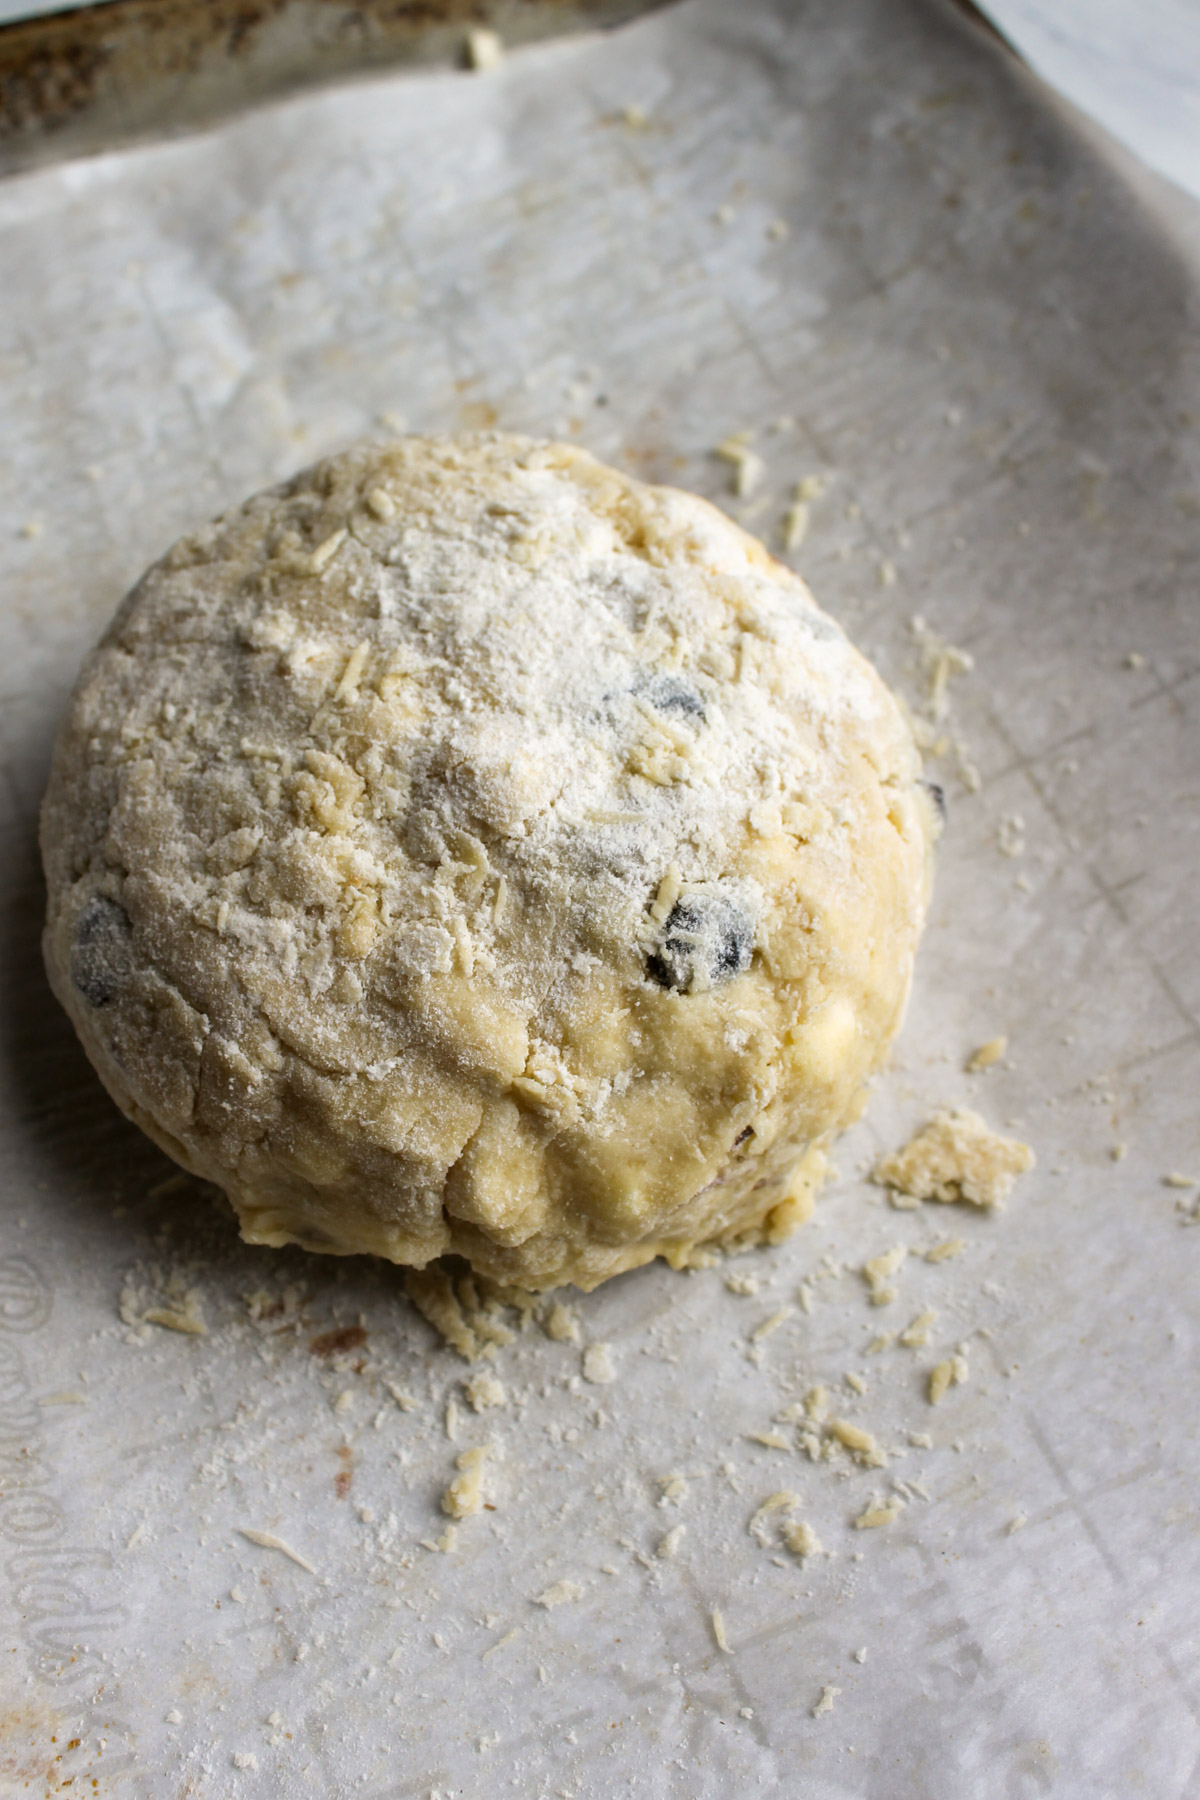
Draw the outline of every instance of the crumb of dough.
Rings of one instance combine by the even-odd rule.
[[[821,1422],[827,1415],[829,1404],[828,1390],[822,1385],[815,1385],[806,1395],[803,1402],[805,1412],[808,1418],[815,1423]]]
[[[490,1453],[489,1446],[480,1446],[462,1452],[456,1459],[456,1467],[460,1472],[451,1482],[441,1499],[442,1510],[453,1519],[461,1520],[479,1513],[485,1505],[484,1490],[484,1470]]]
[[[1031,1146],[993,1132],[978,1114],[966,1108],[940,1112],[900,1150],[882,1158],[871,1174],[874,1181],[917,1199],[950,1202],[963,1200],[983,1208],[1000,1207],[1018,1175],[1034,1167],[1036,1158]]]
[[[820,1697],[811,1710],[814,1718],[822,1716],[832,1711],[837,1697],[841,1694],[842,1690],[837,1686],[830,1684],[825,1684],[822,1689]]]
[[[734,1272],[725,1277],[724,1285],[731,1294],[740,1297],[755,1297],[759,1290],[759,1278],[752,1272]]]
[[[478,1413],[490,1408],[504,1408],[508,1402],[507,1392],[499,1379],[487,1372],[481,1372],[468,1379],[464,1386],[464,1395],[472,1409]]]
[[[822,1545],[813,1527],[804,1521],[794,1520],[785,1520],[781,1529],[781,1535],[784,1545],[790,1552],[803,1560],[822,1553]]]
[[[785,220],[777,218],[768,225],[766,233],[768,239],[773,242],[782,242],[790,235],[790,228]]]
[[[931,1330],[938,1316],[934,1309],[926,1308],[913,1319],[910,1323],[898,1336],[897,1341],[906,1348],[922,1348],[928,1344]]]
[[[908,1254],[907,1246],[897,1245],[864,1263],[862,1272],[869,1289],[871,1304],[882,1307],[896,1298],[897,1292],[890,1279],[900,1268]]]
[[[850,1387],[852,1391],[861,1396],[868,1392],[868,1382],[862,1375],[850,1370],[844,1377],[846,1385]]]
[[[681,1523],[670,1529],[659,1541],[656,1550],[656,1555],[659,1559],[668,1560],[674,1558],[687,1531],[687,1527]]]
[[[257,1546],[277,1551],[306,1571],[313,1574],[317,1573],[315,1566],[305,1557],[276,1535],[251,1528],[238,1528],[240,1535]]]
[[[854,1652],[854,1660],[860,1665],[865,1664],[868,1656],[868,1648],[862,1647]]]
[[[511,1629],[502,1637],[495,1642],[483,1653],[481,1660],[486,1660],[512,1644],[521,1632],[521,1627],[517,1626]]]
[[[788,1452],[793,1447],[790,1441],[783,1433],[776,1431],[764,1431],[744,1434],[748,1441],[754,1442],[764,1447]]]
[[[498,66],[503,59],[504,51],[502,40],[495,31],[484,27],[476,27],[467,32],[464,48],[467,67],[476,72],[485,72]]]
[[[943,1240],[925,1252],[925,1261],[936,1264],[955,1257],[963,1252],[966,1248],[966,1241],[958,1236]]]
[[[881,1528],[895,1521],[901,1510],[898,1504],[890,1502],[882,1504],[872,1504],[856,1517],[853,1522],[855,1529],[862,1530]]]
[[[532,1603],[548,1610],[577,1601],[583,1597],[586,1590],[580,1583],[564,1577],[555,1582],[541,1594],[535,1597]]]
[[[751,1342],[761,1342],[771,1335],[792,1316],[794,1309],[789,1306],[781,1308],[760,1323],[751,1334]]]
[[[1002,816],[997,826],[996,835],[997,847],[1001,854],[1012,859],[1017,859],[1024,855],[1026,846],[1025,833],[1025,821],[1018,812]]]
[[[783,547],[786,553],[793,553],[801,547],[807,534],[810,520],[810,507],[807,502],[795,499],[784,515],[783,530]]]
[[[734,1654],[727,1637],[724,1619],[720,1610],[713,1609],[710,1616],[713,1635],[718,1648],[724,1653]]]
[[[232,1763],[235,1768],[241,1771],[257,1771],[259,1767],[257,1755],[251,1752],[239,1752],[232,1755]]]
[[[867,1354],[878,1354],[890,1349],[895,1341],[895,1336],[891,1333],[883,1333],[874,1337],[867,1345]]]
[[[1192,1175],[1174,1171],[1163,1176],[1163,1185],[1175,1189],[1190,1189],[1200,1185],[1200,1178]]]
[[[662,1507],[673,1504],[680,1504],[686,1499],[689,1491],[687,1479],[681,1473],[673,1472],[657,1479],[660,1495],[658,1505]]]
[[[835,1418],[828,1421],[825,1427],[827,1435],[852,1453],[863,1466],[874,1467],[885,1466],[888,1457],[872,1433],[847,1421]]]
[[[481,1346],[478,1338],[464,1316],[462,1307],[449,1275],[435,1264],[423,1269],[409,1269],[405,1277],[405,1291],[423,1317],[442,1337],[448,1345],[469,1361],[474,1361],[480,1354]]]
[[[584,1379],[589,1383],[599,1385],[615,1382],[617,1373],[612,1357],[610,1346],[606,1343],[598,1342],[586,1347],[582,1359],[582,1371]]]
[[[1111,1147],[1109,1153],[1110,1159],[1114,1162],[1120,1162],[1127,1156],[1129,1147],[1127,1143],[1123,1142],[1116,1142]]]
[[[1008,1045],[1007,1036],[1000,1035],[981,1044],[966,1061],[965,1070],[969,1073],[980,1073],[997,1063],[1006,1053]]]
[[[928,1400],[931,1405],[939,1405],[951,1386],[965,1383],[969,1378],[969,1369],[965,1357],[960,1353],[941,1361],[930,1371],[928,1383]]]
[[[555,1302],[550,1308],[544,1320],[543,1328],[547,1336],[556,1341],[578,1343],[581,1336],[579,1320],[572,1308],[561,1302]]]
[[[757,1508],[748,1523],[747,1531],[764,1548],[769,1547],[767,1522],[774,1514],[792,1509],[800,1504],[800,1495],[789,1490],[781,1490],[767,1497]]]
[[[763,458],[750,447],[750,432],[741,432],[729,436],[715,447],[714,454],[731,465],[733,472],[733,490],[737,497],[748,498],[759,485],[766,471],[766,464]]]
[[[408,1412],[418,1409],[419,1402],[397,1383],[391,1380],[385,1380],[384,1385],[397,1406],[403,1411]]]
[[[1009,1522],[1006,1529],[1008,1535],[1012,1535],[1024,1528],[1028,1522],[1027,1516],[1023,1513],[1017,1513]]]
[[[189,1293],[184,1307],[180,1309],[158,1307],[147,1309],[142,1315],[143,1322],[188,1335],[207,1336],[207,1327],[199,1309],[198,1300]]]

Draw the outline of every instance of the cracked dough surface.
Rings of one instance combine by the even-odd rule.
[[[808,1213],[829,1140],[852,1117],[900,1022],[926,902],[933,819],[910,734],[890,693],[794,575],[704,500],[630,480],[573,447],[489,434],[362,446],[313,468],[180,542],[134,589],[81,673],[57,747],[41,828],[50,902],[44,949],[53,986],[115,1101],[181,1164],[224,1188],[250,1242],[377,1254],[415,1266],[452,1251],[497,1281],[588,1286],[660,1254],[680,1264],[699,1241],[783,1233]]]

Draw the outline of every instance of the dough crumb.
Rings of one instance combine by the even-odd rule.
[[[1191,1175],[1173,1171],[1163,1176],[1163,1184],[1169,1188],[1186,1190],[1200,1185],[1200,1179]]]
[[[965,1068],[967,1073],[980,1073],[997,1063],[1006,1053],[1008,1045],[1007,1036],[1000,1035],[981,1044],[966,1061]]]
[[[477,1514],[484,1508],[484,1469],[490,1453],[489,1446],[480,1446],[462,1452],[456,1459],[456,1466],[460,1472],[451,1482],[441,1500],[442,1510],[453,1519],[460,1520]]]
[[[688,1496],[688,1481],[681,1473],[671,1473],[658,1479],[657,1484],[660,1490],[659,1506],[664,1507],[671,1504],[680,1504]]]
[[[753,1272],[734,1272],[725,1277],[724,1284],[728,1292],[739,1297],[752,1297],[758,1294],[759,1288],[759,1279]]]
[[[745,431],[729,436],[715,447],[714,454],[731,465],[733,472],[733,491],[738,498],[748,498],[759,485],[766,471],[765,460],[749,446],[750,432]]]
[[[931,1449],[933,1445],[933,1438],[927,1433],[918,1431],[908,1433],[908,1442],[913,1447],[923,1449]]]
[[[257,1755],[251,1752],[240,1752],[232,1754],[232,1763],[237,1770],[254,1772],[258,1770],[259,1765]]]
[[[936,1264],[955,1257],[963,1252],[966,1247],[966,1241],[958,1237],[943,1240],[929,1249],[925,1254],[925,1261]]]
[[[863,1376],[854,1371],[846,1372],[844,1379],[846,1384],[852,1391],[860,1396],[865,1395],[869,1390],[869,1384]]]
[[[670,1529],[660,1540],[657,1546],[656,1554],[659,1559],[667,1560],[675,1557],[683,1538],[686,1534],[687,1527],[681,1523]]]
[[[854,1526],[856,1530],[876,1529],[890,1524],[899,1516],[900,1506],[893,1502],[872,1504],[853,1520]]]
[[[485,72],[498,66],[504,58],[504,48],[500,36],[493,30],[480,26],[467,32],[464,49],[467,65],[473,72]]]
[[[585,1590],[583,1586],[570,1579],[563,1578],[554,1583],[541,1594],[534,1598],[533,1603],[547,1610],[553,1609],[561,1605],[577,1601],[584,1596]]]
[[[891,1277],[896,1273],[907,1257],[907,1246],[897,1245],[871,1259],[863,1266],[862,1273],[868,1285],[871,1304],[877,1306],[886,1305],[896,1298],[897,1290],[891,1283]]]
[[[723,1616],[719,1609],[713,1609],[711,1613],[711,1623],[714,1638],[718,1648],[724,1653],[733,1654],[732,1647],[728,1640]]]
[[[927,1308],[917,1315],[899,1335],[897,1341],[906,1348],[920,1348],[928,1345],[931,1329],[937,1318],[936,1310]]]
[[[835,1701],[842,1691],[839,1687],[827,1683],[822,1689],[821,1696],[812,1709],[812,1716],[816,1718],[833,1711]]]
[[[751,1342],[761,1342],[772,1334],[793,1315],[793,1309],[789,1305],[781,1308],[760,1323],[751,1334]]]
[[[149,1308],[142,1316],[144,1322],[187,1335],[207,1336],[207,1327],[199,1310],[198,1299],[190,1292],[185,1298],[185,1305],[182,1309],[164,1308]]]
[[[282,1554],[307,1572],[317,1574],[315,1566],[305,1557],[276,1535],[251,1528],[238,1528],[240,1535],[257,1546],[274,1550]]]
[[[868,1654],[868,1648],[862,1647],[854,1652],[854,1660],[860,1665],[865,1664]]]
[[[790,506],[784,516],[783,529],[783,546],[785,553],[793,553],[801,547],[807,534],[810,520],[810,508],[808,503],[797,499]]]
[[[822,1553],[822,1546],[814,1529],[806,1522],[798,1520],[784,1520],[781,1532],[783,1542],[788,1550],[802,1559]]]
[[[543,1328],[547,1336],[556,1341],[578,1343],[581,1335],[578,1319],[572,1308],[562,1302],[555,1302],[550,1308],[544,1320]]]
[[[1035,1166],[1036,1158],[1031,1146],[992,1132],[978,1113],[966,1108],[940,1112],[900,1150],[882,1158],[871,1174],[875,1182],[918,1200],[946,1202],[965,1201],[983,1208],[1000,1207],[1017,1177]]]
[[[928,1398],[931,1405],[939,1405],[951,1386],[965,1383],[969,1378],[969,1370],[965,1357],[960,1353],[939,1362],[930,1372],[928,1387]]]
[[[469,1404],[476,1413],[492,1408],[501,1408],[507,1405],[508,1398],[505,1388],[498,1378],[486,1372],[482,1372],[471,1377],[464,1385],[464,1394]]]
[[[767,1448],[786,1451],[790,1450],[792,1446],[789,1440],[782,1432],[774,1431],[764,1431],[762,1432],[753,1432],[745,1434],[748,1440]]]
[[[1018,1532],[1025,1527],[1028,1522],[1027,1516],[1023,1513],[1017,1513],[1009,1522],[1007,1528],[1007,1535],[1012,1535]]]
[[[424,1269],[410,1269],[405,1273],[405,1291],[420,1313],[448,1345],[469,1361],[474,1361],[480,1354],[480,1342],[466,1318],[450,1277],[434,1264]]]
[[[591,1345],[584,1351],[582,1359],[582,1372],[585,1380],[591,1384],[600,1385],[612,1383],[617,1378],[609,1344],[599,1342]]]
[[[887,1460],[887,1454],[878,1444],[872,1433],[847,1421],[835,1418],[826,1425],[827,1434],[837,1442],[850,1451],[863,1466],[883,1467]]]
[[[805,1413],[812,1422],[819,1423],[826,1417],[829,1405],[829,1398],[827,1390],[823,1385],[818,1385],[810,1389],[803,1402]]]

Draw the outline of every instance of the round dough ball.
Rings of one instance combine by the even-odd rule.
[[[713,507],[686,493],[640,485],[573,447],[489,434],[364,445],[321,464],[180,542],[135,588],[81,673],[59,741],[42,820],[49,907],[44,949],[52,983],[111,1095],[170,1155],[229,1194],[247,1241],[424,1263],[450,1251],[501,1283],[586,1286],[660,1255],[679,1265],[701,1241],[780,1236],[809,1212],[830,1137],[851,1119],[901,1020],[927,895],[932,814],[911,735],[893,698],[796,577]]]

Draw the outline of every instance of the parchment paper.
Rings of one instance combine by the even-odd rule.
[[[1200,995],[1196,889],[1200,781],[1197,268],[1164,197],[939,0],[694,0],[612,36],[523,52],[492,75],[393,79],[304,98],[198,138],[45,171],[0,187],[0,418],[5,1016],[0,1301],[3,1791],[161,1796],[803,1796],[815,1800],[1184,1797],[1200,1789],[1200,1469],[1195,1410],[1199,1233],[1184,1224],[1200,1193],[1162,1178],[1199,1173]],[[775,542],[796,481],[826,475],[797,565],[917,707],[929,701],[914,616],[975,659],[949,686],[948,827],[916,994],[899,1052],[812,1223],[784,1247],[685,1275],[648,1269],[577,1302],[582,1344],[552,1342],[534,1323],[490,1362],[510,1404],[475,1415],[461,1390],[468,1370],[412,1310],[392,1269],[241,1248],[226,1214],[122,1123],[80,1054],[41,977],[35,815],[56,720],[79,659],[139,570],[185,528],[396,415],[414,430],[488,424],[572,436],[642,474],[709,492]],[[896,1212],[863,1172],[939,1106],[966,1102],[1032,1142],[1040,1160],[999,1217],[939,1207]],[[882,1470],[750,1442],[816,1383],[894,1454]],[[441,1552],[439,1498],[464,1447],[494,1443],[493,1505]],[[747,1525],[763,1499],[789,1489],[828,1553],[802,1561]],[[768,467],[761,491],[739,503],[711,446],[747,428]],[[872,1308],[858,1266],[894,1243],[910,1247],[891,1306]],[[964,1343],[971,1377],[930,1408],[928,1368]],[[206,1336],[140,1322],[193,1289]],[[868,1350],[927,1306],[938,1313],[926,1348]],[[1008,1055],[982,1076],[963,1073],[971,1050],[1005,1033]],[[582,1347],[609,1344],[615,1382],[582,1380]],[[889,1526],[853,1529],[874,1494],[904,1502]],[[964,1254],[931,1264],[918,1253],[955,1236]],[[553,1609],[534,1602],[560,1581],[581,1591]],[[244,1537],[273,1533],[312,1567]]]

